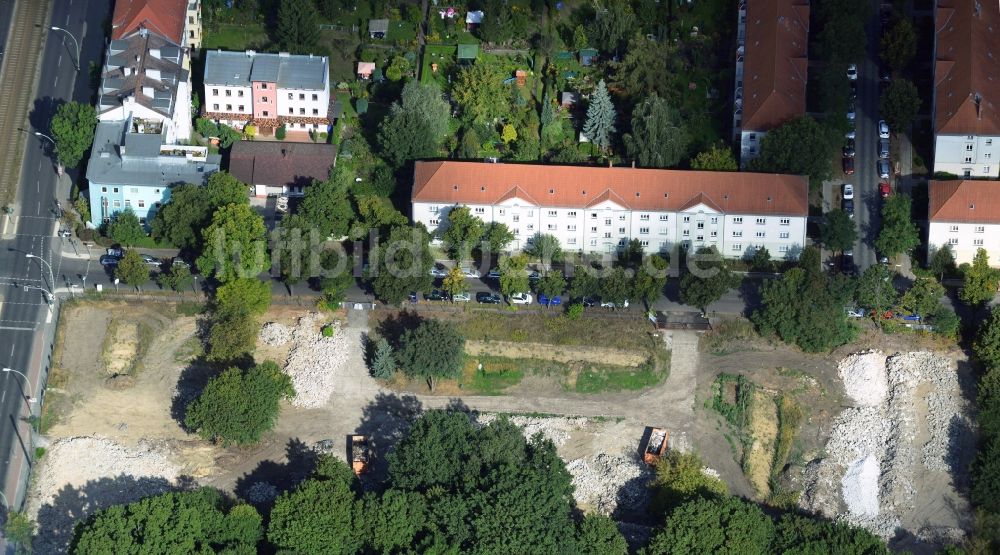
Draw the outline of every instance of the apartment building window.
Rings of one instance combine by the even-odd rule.
[[[476,207],[473,211],[477,214],[484,214],[485,212],[485,208],[483,207]]]
[[[958,244],[958,239],[956,238],[949,238],[948,244],[953,246]]]
[[[690,245],[690,241],[686,240],[682,240],[681,243],[682,248],[685,250],[689,249]]]
[[[570,211],[568,212],[567,213],[567,217],[574,218],[575,218],[577,214],[576,211]]]
[[[437,226],[439,224],[439,220],[437,219],[430,219],[429,222],[429,224],[433,226]]]
[[[783,253],[787,253],[789,250],[790,246],[788,245],[780,245],[779,248],[779,252]]]
[[[710,238],[714,238],[713,239],[717,238],[718,234],[718,232],[713,230],[714,231],[710,231]]]
[[[626,216],[623,214],[622,214],[618,216],[619,221],[624,221],[626,220]]]
[[[984,233],[985,229],[985,227],[983,226],[976,226],[975,229],[975,233]]]
[[[101,192],[103,193],[107,193],[107,187],[103,186],[101,188]]]
[[[299,108],[299,113],[300,115],[304,115],[305,113],[305,109],[303,108]]]
[[[970,155],[969,157],[965,157],[965,163],[972,163],[972,158]]]
[[[690,231],[686,229],[682,231],[682,235],[685,237],[691,236],[690,235]]]
[[[239,110],[240,112],[244,112],[245,110],[245,105],[239,105]]]
[[[138,203],[138,207],[141,208],[145,208],[145,201],[143,200],[139,200]]]
[[[113,202],[113,206],[116,208],[120,208],[121,204],[121,201],[117,199],[116,198]]]
[[[519,222],[519,216],[518,214],[514,214],[513,217],[513,222]]]
[[[219,104],[213,104],[213,109],[214,111],[218,111],[219,109]]]
[[[262,102],[265,103],[269,102],[268,101],[268,97],[264,96],[262,98]]]
[[[642,240],[641,239],[640,244],[642,247],[648,247],[649,245],[649,241],[647,240]]]
[[[557,212],[555,210],[551,210],[549,211],[548,212],[548,217],[555,217],[557,216]]]
[[[742,224],[743,222],[743,218],[741,217],[734,217],[733,219],[733,223],[736,224]]]
[[[598,232],[598,228],[596,227],[591,227],[590,229],[591,233],[596,233]]]
[[[225,96],[227,97],[231,97],[232,95],[232,91],[228,89],[226,90],[225,91]]]
[[[548,230],[553,231],[557,230],[557,225],[555,224],[548,224]]]
[[[985,159],[991,159],[991,154],[993,153],[986,152],[988,153],[984,153],[984,155],[983,155]]]
[[[985,145],[987,146],[991,146],[992,144],[992,139],[986,139],[985,141]]]
[[[154,190],[156,194],[160,194],[161,193],[161,189],[158,188]],[[157,203],[157,207],[159,204],[160,203]]]
[[[269,116],[269,112],[265,110],[266,111],[262,111],[262,117],[267,117]]]
[[[604,238],[611,238],[611,233],[609,232],[605,232],[604,234]]]
[[[237,96],[239,97],[243,97],[244,95],[244,91],[242,90],[238,90],[237,92]]]
[[[624,227],[620,227],[619,229],[618,227],[618,233],[621,234],[625,234],[626,230]]]
[[[668,247],[668,243],[665,241],[661,241],[659,244],[659,249],[662,251],[666,250]]]
[[[305,99],[305,95],[304,93],[300,93],[299,96],[299,100],[303,100]]]
[[[527,217],[531,218],[532,217],[534,216],[534,211],[532,210],[528,210],[527,213]]]
[[[696,237],[696,241],[699,242],[703,242],[704,240],[704,235],[697,235]]]
[[[697,229],[704,229],[704,223],[703,221],[699,221],[698,223],[697,221]]]
[[[125,206],[126,208],[130,208],[131,206],[131,200],[126,199],[125,202]]]
[[[212,93],[214,96],[218,96],[219,94],[219,89],[215,88],[213,90],[212,88]]]
[[[605,219],[605,224],[606,226],[610,226],[611,224],[611,220],[612,219],[609,218]]]
[[[266,83],[262,83],[261,88],[263,90],[267,90],[268,88],[267,84]],[[265,100],[266,102],[266,99]]]
[[[690,216],[684,216],[683,219],[683,223],[689,223],[690,221]]]
[[[293,100],[294,96],[293,93],[288,93],[288,98],[289,100]]]
[[[574,232],[577,230],[577,226],[574,224],[569,224],[571,225],[567,225],[567,231],[571,231]]]
[[[628,243],[627,239],[623,237],[623,238],[620,239],[618,245],[620,246],[624,246]]]
[[[598,215],[596,212],[592,212],[591,214],[591,218],[594,219],[595,219],[599,216]]]
[[[591,239],[589,243],[591,247],[592,246],[596,246],[597,244],[597,239]]]
[[[640,216],[640,220],[643,221],[649,221],[650,217],[649,214],[641,214]]]
[[[118,187],[114,187],[112,190],[113,193],[119,193],[119,189]]]
[[[990,166],[984,166],[983,169],[983,173],[985,174],[989,174],[991,169]]]
[[[732,232],[732,236],[735,237],[742,237],[743,233],[741,230],[735,230]]]
[[[660,227],[659,230],[659,234],[662,235],[667,235],[668,233],[668,228],[666,227]]]
[[[515,228],[514,231],[514,235],[516,236],[520,235],[520,231],[519,228]]]
[[[529,231],[529,232],[534,230],[534,225],[529,223],[528,225],[527,223],[527,231]]]
[[[743,249],[742,244],[736,243],[732,245],[731,250],[734,252],[741,252]]]
[[[639,233],[642,234],[649,234],[649,228],[647,227],[640,227],[639,229]]]
[[[966,146],[965,150],[970,153],[973,149],[973,145],[972,143],[968,143],[964,146]]]
[[[312,108],[312,113],[314,116],[319,114],[319,110],[314,108],[313,110]]]
[[[318,95],[316,94],[312,94],[312,99],[313,101],[317,101],[318,99]]]
[[[712,225],[716,225],[718,223],[718,219],[717,217],[713,217],[709,220]]]
[[[193,24],[195,23],[194,18],[194,16],[188,16],[189,24]]]
[[[135,194],[137,194],[139,191],[137,187],[133,187],[131,188],[130,189],[130,193]]]
[[[790,219],[788,218],[781,218],[780,221],[780,225],[785,226],[791,225],[790,224]]]
[[[957,225],[952,225],[949,227],[949,231],[954,233],[959,231],[959,226]]]
[[[439,206],[430,206],[429,208],[429,212],[433,214],[435,214],[439,213]]]
[[[668,221],[668,215],[666,214],[662,214],[659,216],[659,220],[662,221]]]
[[[976,246],[982,246],[984,243],[983,239],[974,239],[973,241],[973,245]]]
[[[788,239],[789,237],[789,233],[787,232],[780,232],[779,234],[779,238],[782,239]]]
[[[572,237],[567,239],[567,244],[570,245],[576,245],[577,241],[578,240],[574,237]]]
[[[232,105],[230,104],[226,104],[226,111],[232,111]]]
[[[765,225],[766,223],[766,218],[757,218],[756,220],[756,224],[761,225]]]

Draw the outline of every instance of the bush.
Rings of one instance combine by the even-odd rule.
[[[279,140],[284,140],[286,137],[286,127],[285,125],[281,125],[276,129],[275,134],[275,138]]]
[[[334,327],[330,324],[325,324],[321,329],[321,335],[324,337],[333,337],[334,333]]]
[[[580,318],[584,311],[584,306],[580,303],[573,303],[567,307],[566,313],[566,317],[572,320],[576,320]]]

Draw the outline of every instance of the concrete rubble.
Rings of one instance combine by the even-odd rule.
[[[318,408],[324,406],[332,395],[337,378],[349,356],[352,347],[346,333],[342,333],[340,322],[333,322],[333,337],[323,337],[319,329],[321,314],[311,313],[300,318],[296,326],[291,330],[290,339],[293,345],[286,361],[285,372],[291,376],[296,393],[292,401],[293,406],[307,408]]]

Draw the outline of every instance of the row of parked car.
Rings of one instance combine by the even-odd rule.
[[[113,248],[106,248],[106,253],[100,257],[99,261],[102,266],[109,267],[116,267],[124,256],[124,250],[120,248]],[[158,271],[162,269],[165,261],[147,254],[141,254],[142,259],[151,270]],[[175,267],[180,266],[190,268],[190,265],[179,257],[175,257],[170,262],[171,266]]]
[[[530,293],[514,293],[508,297],[508,302],[513,305],[529,305],[537,301],[537,304],[545,306],[561,306],[564,302],[560,295],[550,297],[540,293],[537,298]],[[441,302],[450,300],[454,302],[469,302],[472,298],[469,293],[459,293],[449,296],[445,291],[435,289],[423,295],[424,301]],[[597,297],[583,297],[582,304],[586,307],[599,306],[603,308],[628,308],[630,302],[626,300],[621,303],[616,303],[604,301]],[[493,292],[477,292],[475,296],[476,302],[482,304],[502,304],[502,296]],[[417,292],[411,292],[408,297],[411,303],[419,302]]]

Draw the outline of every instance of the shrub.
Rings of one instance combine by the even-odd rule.
[[[330,324],[325,324],[321,329],[321,335],[324,337],[333,337],[334,333],[334,327]]]
[[[580,303],[573,303],[567,307],[566,313],[566,317],[572,320],[576,320],[580,318],[584,311],[584,306]]]
[[[286,127],[285,125],[281,125],[276,129],[275,134],[275,138],[279,140],[284,140],[286,137]]]

